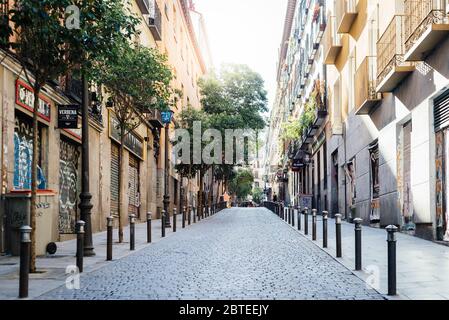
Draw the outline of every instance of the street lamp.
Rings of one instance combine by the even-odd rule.
[[[83,246],[84,256],[93,256],[95,255],[92,238],[91,211],[93,207],[92,202],[91,204],[92,195],[89,190],[89,103],[90,97],[88,81],[85,76],[83,76],[82,83],[82,154],[82,182],[80,198],[80,204],[79,204],[81,220],[85,222],[84,244]]]
[[[165,156],[164,167],[165,165],[164,174],[164,192],[163,203],[164,209],[166,213],[165,220],[165,228],[171,228],[169,210],[170,197],[169,192],[169,159],[168,161],[169,155],[169,127],[173,117],[173,113],[172,109],[167,111],[162,111],[161,114],[162,122],[165,126]]]

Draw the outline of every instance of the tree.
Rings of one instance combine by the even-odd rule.
[[[258,134],[266,125],[262,113],[267,111],[267,95],[262,77],[245,65],[230,64],[224,65],[219,74],[213,73],[200,81],[200,85],[202,98],[201,102],[205,113],[209,115],[210,127],[219,130],[225,137],[225,129],[254,129],[255,135],[252,140],[256,141],[256,145],[245,144],[245,159],[247,159],[249,148],[254,148],[258,151]],[[235,164],[231,165],[224,163],[214,166],[215,178],[224,182],[225,187],[228,187],[227,182],[233,178]],[[223,145],[222,150],[225,150],[225,141],[223,138]]]
[[[189,147],[188,161],[179,161],[175,165],[175,169],[180,175],[189,179],[193,179],[198,173],[200,178],[199,193],[197,208],[197,214],[200,215],[203,209],[203,183],[204,175],[207,171],[210,165],[205,163],[201,157],[200,163],[195,163],[194,158],[194,134],[193,130],[195,122],[201,123],[201,138],[204,132],[209,128],[209,119],[207,114],[202,109],[195,109],[190,106],[183,110],[178,114],[177,129],[183,129],[187,130],[190,139],[189,142],[190,146]],[[183,141],[177,140],[173,142],[175,146]],[[201,152],[205,144],[202,140],[201,140]],[[186,155],[179,154],[174,155],[181,158]]]
[[[239,201],[244,201],[247,197],[247,196],[251,194],[252,189],[252,185],[254,181],[254,177],[251,171],[250,171],[246,169],[242,169],[237,172],[236,175],[230,184],[230,189],[231,193],[234,193]]]
[[[118,187],[121,191],[124,166],[123,164],[125,140],[129,134],[139,127],[144,121],[143,114],[155,109],[166,110],[172,105],[175,93],[169,85],[173,77],[171,70],[167,65],[166,55],[161,55],[156,49],[143,47],[139,45],[132,46],[126,41],[117,48],[117,54],[114,59],[110,59],[99,65],[93,74],[95,80],[104,86],[105,93],[108,98],[107,106],[112,111],[115,121],[115,128],[119,133],[120,140],[119,155],[119,180]],[[118,219],[119,223],[119,243],[123,242],[123,223],[122,208],[124,193],[119,191]]]
[[[254,187],[252,191],[253,202],[260,204],[262,202],[264,193],[262,189],[259,187]]]
[[[126,5],[122,0],[17,0],[12,8],[8,8],[6,15],[0,21],[0,36],[1,46],[6,49],[10,49],[22,66],[26,78],[34,90],[34,110],[38,110],[40,90],[50,81],[66,74],[76,66],[81,66],[84,70],[88,70],[91,63],[96,59],[115,52],[113,48],[116,39],[127,38],[134,32],[136,21],[125,9]],[[31,256],[30,271],[35,273],[36,243],[36,211],[37,189],[37,171],[38,157],[37,152],[33,152],[31,167],[31,185],[30,222],[32,230],[31,237]],[[33,112],[33,139],[32,150],[37,150],[38,142],[38,123],[37,112]],[[79,20],[71,16],[79,10]],[[78,9],[72,12],[67,8]]]

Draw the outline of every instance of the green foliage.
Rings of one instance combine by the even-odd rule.
[[[179,163],[175,165],[175,170],[180,174],[184,176],[189,178],[193,178],[198,172],[207,170],[209,166],[205,164],[193,164],[193,126],[194,122],[201,122],[201,130],[200,134],[203,135],[204,131],[208,129],[209,125],[209,121],[208,116],[202,109],[196,109],[189,107],[180,112],[177,117],[177,129],[181,128],[187,130],[191,138],[190,141],[190,156],[189,154],[190,163]],[[176,145],[180,141],[174,141],[173,144]],[[206,142],[202,142],[202,149],[204,146]]]
[[[251,171],[246,169],[243,169],[238,171],[235,176],[231,181],[229,186],[230,192],[235,194],[239,200],[244,200],[248,197],[247,196],[251,194],[252,190],[252,185],[254,181],[254,177]]]
[[[301,134],[301,130],[302,128],[300,122],[296,119],[290,118],[289,121],[282,124],[282,130],[281,137],[283,141],[292,140],[296,140],[300,138]]]
[[[247,129],[262,130],[265,126],[265,121],[261,114],[267,111],[267,94],[264,88],[264,83],[262,77],[247,66],[243,65],[232,65],[224,65],[219,75],[213,73],[206,78],[201,80],[200,84],[202,99],[202,105],[205,112],[211,116],[211,127],[221,130],[228,129]]]
[[[264,194],[263,190],[259,187],[254,187],[252,191],[253,202],[260,204],[262,202]]]
[[[101,63],[96,65],[92,74],[95,81],[105,86],[105,90],[108,96],[108,104],[114,112],[121,126],[125,127],[127,132],[134,130],[141,122],[140,112],[147,112],[154,109],[168,109],[171,103],[171,99],[174,93],[170,86],[170,82],[173,77],[171,70],[167,65],[167,61],[165,56],[160,54],[156,49],[143,47],[139,45],[133,46],[127,43],[123,43],[116,48],[118,55],[113,59],[109,59]]]
[[[301,116],[299,120],[300,125],[300,129],[299,131],[301,136],[308,129],[313,122],[315,118],[315,112],[317,107],[316,100],[314,95],[312,95],[309,99],[309,101],[305,104],[304,109],[304,111]]]

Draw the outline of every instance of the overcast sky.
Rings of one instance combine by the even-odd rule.
[[[270,109],[274,98],[276,86],[276,71],[279,48],[281,41],[286,10],[287,0],[228,0],[224,1],[214,0],[194,0],[196,10],[202,13],[205,19],[214,64],[218,69],[222,63],[236,63],[249,65],[252,69],[261,74],[265,81],[265,85],[269,95]]]

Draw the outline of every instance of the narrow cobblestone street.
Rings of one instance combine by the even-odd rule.
[[[249,209],[234,208],[226,210],[212,217],[205,223],[193,225],[187,230],[180,232],[137,252],[90,273],[82,275],[80,290],[67,290],[65,285],[42,296],[38,299],[287,299],[383,299],[375,290],[366,287],[365,283],[311,242],[286,224],[268,210],[259,208]]]

